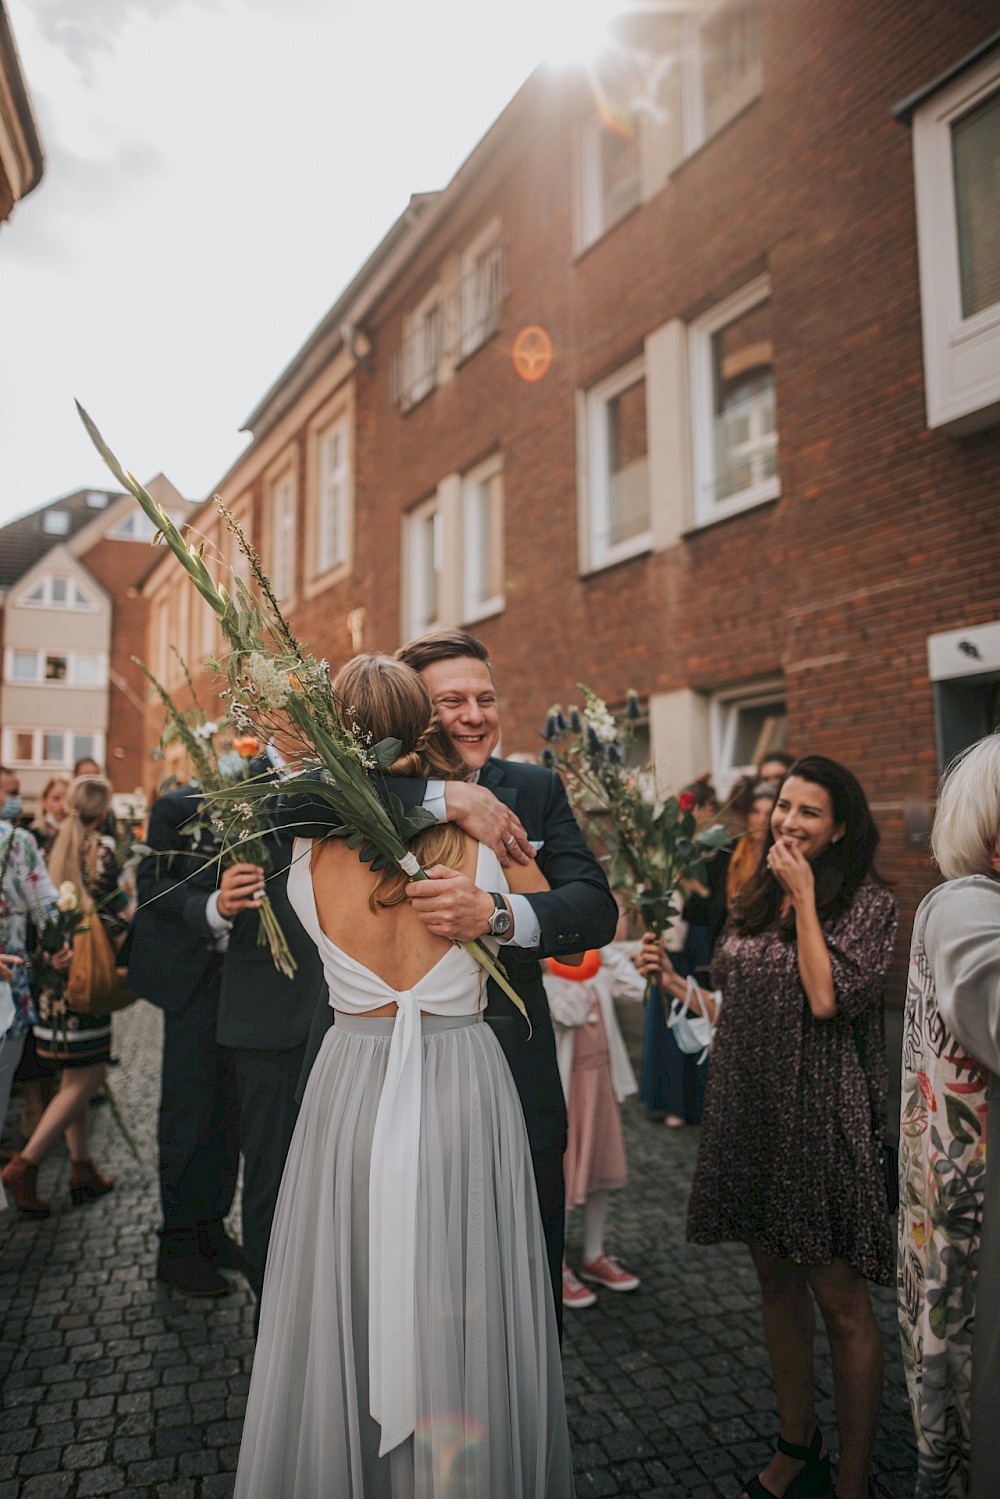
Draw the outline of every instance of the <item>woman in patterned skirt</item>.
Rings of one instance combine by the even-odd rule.
[[[864,1499],[882,1389],[883,1349],[865,1281],[892,1284],[894,1261],[883,1153],[887,1076],[881,1016],[882,990],[898,924],[895,901],[878,882],[872,865],[879,837],[861,787],[850,770],[820,755],[796,761],[780,786],[759,871],[738,901],[712,966],[712,983],[723,992],[688,1220],[692,1243],[746,1242],[760,1280],[765,1336],[777,1391],[781,1431],[776,1451],[761,1473],[744,1482],[745,1499],[830,1493],[830,1464],[816,1423],[813,1361],[814,1297],[830,1338],[840,1441],[838,1499]]]
[[[1000,1452],[996,1402],[1000,1368],[1000,1229],[996,1217],[1000,1161],[1000,737],[995,734],[973,746],[950,771],[941,790],[932,841],[934,855],[946,882],[923,899],[914,921],[904,1027],[902,1092],[898,1299],[904,1361],[918,1444],[917,1499],[985,1499],[999,1492]]]
[[[39,1022],[35,1028],[37,1054],[62,1068],[61,1084],[22,1151],[3,1170],[3,1181],[19,1209],[32,1218],[46,1217],[50,1207],[36,1195],[37,1167],[64,1133],[71,1156],[70,1194],[75,1206],[111,1191],[114,1183],[97,1172],[90,1158],[87,1115],[89,1102],[105,1080],[111,1041],[111,1017],[78,1014],[44,987],[38,999]],[[49,857],[49,873],[54,884],[72,883],[83,910],[97,910],[115,949],[119,946],[126,930],[123,915],[128,899],[119,885],[119,869],[113,841],[97,831],[111,804],[110,782],[100,777],[82,776],[72,783],[67,799],[68,811]]]

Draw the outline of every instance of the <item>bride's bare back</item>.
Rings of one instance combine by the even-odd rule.
[[[406,899],[395,906],[370,908],[369,898],[378,878],[341,839],[332,838],[312,845],[312,880],[319,922],[324,933],[343,951],[383,979],[391,988],[410,989],[425,975],[452,945],[448,939],[431,934]],[[457,868],[471,879],[475,878],[479,844],[466,835],[463,859]],[[396,1007],[392,1003],[378,1012],[393,1013]]]

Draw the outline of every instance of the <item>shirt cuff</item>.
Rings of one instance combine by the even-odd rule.
[[[208,899],[205,912],[206,920],[213,935],[217,938],[228,937],[232,929],[232,921],[219,914],[218,906],[220,891],[215,889]]]
[[[447,783],[443,780],[433,780],[429,779],[426,784],[425,796],[422,805],[424,809],[432,814],[440,824],[448,821],[445,792]]]
[[[514,932],[508,944],[519,948],[528,949],[539,947],[541,940],[541,930],[538,918],[527,896],[516,894],[506,894],[514,920]]]

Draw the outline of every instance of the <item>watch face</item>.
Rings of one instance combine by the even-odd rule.
[[[502,910],[497,909],[494,913],[490,922],[490,928],[493,935],[498,936],[505,935],[510,929],[512,925],[512,918],[510,914],[506,909]]]

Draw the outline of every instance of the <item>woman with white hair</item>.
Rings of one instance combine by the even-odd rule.
[[[914,920],[904,1026],[901,1125],[898,1299],[904,1361],[918,1445],[917,1499],[983,1499],[998,1492],[1000,1445],[995,1405],[1000,1379],[1000,1201],[1000,1159],[1000,734],[974,744],[950,768],[941,787],[932,839],[933,854],[945,881],[924,898]]]

